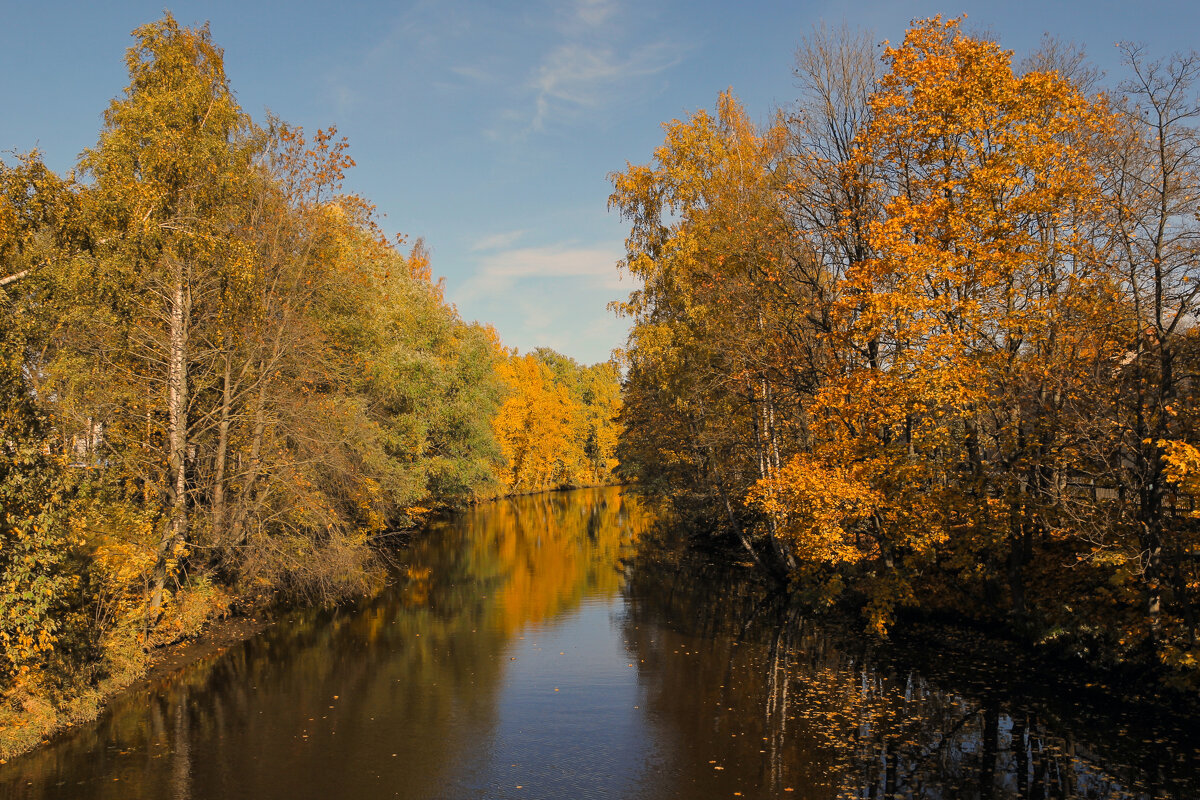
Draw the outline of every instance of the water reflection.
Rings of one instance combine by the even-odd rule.
[[[636,503],[609,489],[515,499],[488,505],[437,526],[404,554],[403,578],[394,591],[361,609],[299,615],[275,626],[258,639],[176,675],[160,687],[118,703],[106,718],[0,769],[0,796],[19,798],[267,798],[454,797],[454,786],[472,785],[472,770],[480,764],[496,734],[498,698],[512,664],[506,648],[519,632],[579,607],[588,597],[614,597],[619,584],[618,555],[651,517]]]
[[[252,641],[181,672],[153,689],[121,701],[104,719],[0,769],[0,796],[25,799],[242,798],[592,798],[938,798],[1184,798],[1200,796],[1198,742],[1191,717],[1116,703],[1108,694],[1049,680],[1045,670],[998,646],[968,639],[896,640],[884,647],[851,631],[813,624],[741,576],[652,545],[653,515],[615,489],[529,497],[490,504],[439,525],[404,551],[393,590],[358,609],[296,615]]]
[[[630,571],[625,630],[632,654],[641,662],[649,700],[664,737],[674,737],[676,786],[656,796],[687,796],[688,790],[708,796],[742,796],[830,798],[1188,798],[1200,793],[1200,738],[1185,715],[1172,719],[1061,683],[997,646],[964,641],[953,653],[944,651],[953,641],[903,640],[883,645],[852,633],[810,623],[795,610],[775,603],[744,577],[663,553],[644,552]]]

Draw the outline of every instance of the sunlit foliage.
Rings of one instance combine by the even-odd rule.
[[[507,390],[507,396],[491,424],[503,454],[503,467],[498,471],[504,493],[525,493],[571,487],[611,484],[616,463],[615,449],[618,433],[616,418],[620,406],[616,366],[608,362],[585,367],[545,347],[526,355],[506,354],[497,365],[497,372]]]
[[[344,191],[350,144],[332,128],[309,133],[272,117],[257,125],[239,106],[208,28],[184,28],[170,16],[137,29],[126,60],[130,85],[108,106],[98,140],[67,179],[54,175],[33,152],[0,163],[0,702],[0,755],[35,742],[62,718],[94,712],[95,698],[137,676],[149,649],[195,633],[213,616],[276,601],[336,602],[372,593],[382,584],[378,550],[392,532],[424,523],[434,511],[508,493],[610,482],[616,436],[617,372],[610,363],[584,368],[548,350],[517,358],[483,325],[465,323],[445,298],[424,246],[385,238],[368,201]]]
[[[644,282],[618,310],[632,317],[624,389],[622,469],[650,492],[671,498],[683,520],[731,539],[738,553],[802,596],[829,602],[839,598],[863,609],[868,627],[883,633],[905,608],[983,618],[1094,658],[1155,660],[1174,681],[1199,676],[1195,512],[1195,267],[1197,172],[1196,56],[1152,62],[1136,49],[1126,49],[1129,78],[1119,93],[1093,94],[1094,77],[1076,52],[1051,43],[1021,66],[997,42],[964,33],[959,19],[919,21],[879,58],[869,36],[818,31],[797,52],[796,79],[803,93],[790,116],[756,127],[728,92],[719,96],[717,111],[670,122],[652,163],[615,174],[611,201],[631,223],[624,267]]]

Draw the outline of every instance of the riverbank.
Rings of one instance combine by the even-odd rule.
[[[254,613],[209,619],[198,632],[152,650],[139,663],[134,659],[124,661],[125,667],[101,678],[93,685],[60,687],[61,696],[57,697],[51,692],[41,694],[20,686],[7,696],[0,711],[0,764],[49,743],[57,736],[77,726],[94,721],[113,703],[124,697],[147,689],[171,675],[206,659],[220,656],[229,648],[256,636],[272,624],[271,616],[262,609]]]
[[[1108,669],[977,626],[908,618],[897,623],[885,638],[864,631],[862,615],[840,607],[817,612],[774,591],[756,570],[734,566],[695,550],[646,548],[629,568],[633,628],[646,631],[644,649],[665,656],[677,652],[705,655],[708,674],[721,675],[721,692],[707,698],[692,691],[687,701],[702,709],[707,703],[733,714],[729,676],[743,663],[745,650],[757,647],[764,654],[737,677],[742,687],[756,675],[769,702],[747,707],[768,708],[768,717],[805,727],[832,752],[863,754],[864,797],[885,781],[927,787],[940,769],[959,770],[958,778],[938,776],[938,780],[978,779],[979,786],[959,787],[944,796],[1031,797],[1039,781],[1046,796],[1122,798],[1133,797],[1197,797],[1193,780],[1200,772],[1199,704],[1193,694],[1161,684],[1150,674],[1134,670]],[[695,642],[726,638],[728,650],[712,653]],[[696,679],[672,673],[671,686],[692,686]],[[1078,793],[1065,785],[1047,787],[1057,779],[1082,781]],[[659,643],[664,627],[679,638]],[[712,728],[711,721],[700,718],[691,724]]]
[[[124,695],[145,689],[167,676],[204,659],[223,654],[227,649],[258,635],[274,622],[267,615],[259,614],[251,616],[238,616],[213,620],[196,636],[159,649],[151,654],[145,673],[142,677],[114,695],[111,700],[118,700]]]
[[[194,631],[181,633],[176,639],[144,653],[132,643],[119,655],[104,662],[107,673],[98,677],[99,663],[88,663],[91,674],[72,675],[69,679],[29,681],[0,699],[0,764],[44,745],[68,730],[93,721],[108,707],[126,697],[146,690],[177,672],[210,658],[219,657],[226,650],[258,635],[271,625],[281,609],[231,602],[232,607],[246,607],[244,612],[229,614],[220,612],[200,623]],[[397,531],[375,540],[375,555],[388,570],[398,567],[389,554],[405,550],[447,518],[445,511],[428,516],[419,527]],[[592,487],[562,487],[538,492],[516,493],[489,499],[483,502],[493,502]]]
[[[862,605],[851,587],[832,601],[823,602],[799,585],[781,586],[748,560],[730,543],[688,536],[682,528],[666,525],[652,542],[644,542],[641,558],[667,573],[703,574],[721,588],[720,596],[747,594],[747,615],[783,615],[789,610],[820,626],[848,652],[858,646],[875,653],[891,652],[898,663],[950,684],[967,686],[976,681],[981,696],[1002,677],[1011,690],[1031,694],[1071,696],[1076,702],[1099,707],[1118,701],[1125,706],[1152,709],[1153,713],[1200,718],[1200,697],[1194,683],[1177,680],[1166,666],[1150,661],[1148,653],[1128,652],[1120,656],[1104,649],[1100,637],[1090,640],[1065,635],[1036,637],[1001,614],[974,616],[963,609],[915,607],[899,609],[885,636],[868,631]],[[964,669],[946,670],[947,665],[971,665]]]
[[[793,604],[775,602],[754,571],[655,551],[645,508],[616,489],[547,494],[480,506],[443,519],[402,554],[404,577],[376,598],[351,607],[285,613],[252,640],[209,655],[111,703],[102,717],[0,769],[0,796],[20,800],[102,800],[141,796],[303,798],[568,797],[589,794],[713,799],[735,796],[810,797],[920,793],[952,797],[1151,797],[1178,800],[1197,797],[1200,750],[1192,714],[1123,698],[1119,692],[1043,671],[1020,652],[969,632],[937,628],[910,640],[900,629],[887,640],[863,634],[861,618],[816,619]]]

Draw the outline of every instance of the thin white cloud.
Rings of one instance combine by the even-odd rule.
[[[451,67],[450,72],[462,78],[476,83],[491,84],[499,82],[499,77],[495,71],[489,71],[479,66],[467,64]]]
[[[611,0],[579,0],[576,6],[576,13],[580,21],[587,25],[598,26],[605,22],[614,15],[617,9],[617,4]]]
[[[456,44],[471,33],[474,10],[470,0],[417,0],[395,16],[379,19],[373,42],[359,51],[355,57],[334,67],[325,79],[341,113],[345,114],[364,105],[379,103],[378,86],[375,76],[402,74],[409,80],[416,80],[413,76],[422,75],[431,85],[438,76],[449,72],[464,80],[475,82],[486,70],[471,75],[471,66],[445,67],[446,62],[457,57]]]
[[[605,309],[606,302],[619,294],[610,288],[578,285],[570,280],[527,280],[516,291],[480,298],[480,308],[487,310],[489,320],[494,321],[504,343],[525,353],[543,345],[587,363],[607,360],[614,346],[623,345],[629,329],[629,319],[619,319]]]
[[[506,107],[496,111],[493,124],[482,129],[483,136],[494,141],[522,139],[558,126],[579,124],[599,118],[607,107],[656,90],[657,83],[646,79],[679,65],[690,47],[661,37],[647,41],[638,25],[631,23],[629,4],[619,0],[575,0],[569,3],[549,2],[551,24],[542,30],[551,35],[528,51],[534,56],[522,79],[513,82],[515,93],[506,98]]]
[[[481,251],[500,250],[509,248],[519,240],[527,232],[523,229],[489,235],[478,240],[471,246],[471,250],[476,252]]]
[[[543,298],[524,298],[520,301],[521,319],[521,333],[531,341],[547,341],[557,334],[556,329],[559,315],[552,305],[545,303]]]
[[[634,82],[662,72],[678,64],[684,52],[679,46],[666,42],[656,42],[640,47],[624,56],[608,46],[569,42],[555,47],[542,60],[529,83],[535,92],[535,111],[529,128],[541,132],[551,121],[570,120],[582,109],[595,109],[615,100],[627,91]]]
[[[384,98],[383,108],[430,102],[429,89],[439,95],[439,102],[455,95],[472,106],[480,119],[473,129],[484,138],[498,142],[519,142],[547,130],[605,119],[605,109],[660,89],[662,83],[646,79],[679,65],[690,48],[637,24],[637,15],[627,0],[541,0],[522,14],[503,13],[478,0],[417,0],[390,20],[381,20],[376,36],[355,57],[333,69],[327,83],[342,115],[376,108]],[[388,82],[381,81],[380,76],[402,76]]]
[[[616,264],[623,254],[620,249],[612,247],[581,247],[568,244],[502,250],[481,257],[476,274],[466,281],[459,293],[459,300],[464,303],[484,296],[513,290],[518,282],[531,280],[574,280],[589,288],[615,288],[620,285]]]
[[[619,273],[616,264],[624,254],[622,244],[604,241],[584,244],[568,241],[542,246],[513,247],[477,253],[475,274],[450,292],[453,300],[467,318],[485,319],[494,324],[505,344],[525,350],[545,345],[588,363],[608,359],[611,348],[623,342],[629,327],[628,319],[618,319],[606,308],[610,300],[623,299],[637,281]]]

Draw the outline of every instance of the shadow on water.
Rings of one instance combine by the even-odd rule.
[[[885,644],[827,624],[819,625],[773,600],[743,574],[654,546],[652,514],[615,488],[527,497],[488,504],[438,524],[401,553],[393,589],[358,608],[296,613],[255,638],[116,702],[102,719],[0,769],[0,798],[31,800],[256,798],[447,798],[814,798],[1187,798],[1200,796],[1192,718],[1121,703],[1034,671],[1012,654],[968,637],[896,640]]]
[[[741,574],[648,542],[628,567],[625,630],[631,654],[639,660],[651,707],[663,735],[677,738],[671,749],[685,755],[682,785],[709,788],[712,796],[728,796],[750,784],[760,796],[830,798],[1190,798],[1200,796],[1200,732],[1194,729],[1194,716],[1124,701],[1030,667],[1003,645],[966,634],[901,637],[885,642],[827,622],[818,625]]]

